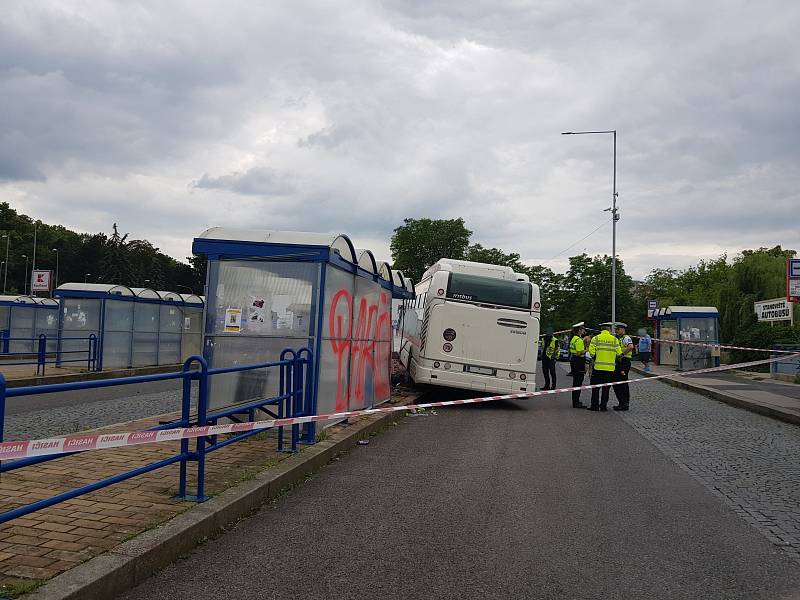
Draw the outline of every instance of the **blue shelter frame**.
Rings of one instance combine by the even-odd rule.
[[[395,277],[387,263],[377,261],[370,250],[357,250],[346,235],[244,230],[212,228],[193,241],[193,253],[208,257],[207,296],[203,355],[213,369],[277,359],[283,347],[310,348],[315,358],[309,400],[302,409],[303,414],[316,414],[371,407],[389,400],[392,344],[391,311],[392,300],[413,297],[413,292]],[[273,392],[277,382],[251,376],[245,380],[241,376],[235,379],[216,378],[210,401],[218,406],[244,403]],[[302,442],[313,443],[316,437],[315,422],[303,426]]]
[[[656,344],[656,356],[657,364],[676,367],[677,370],[691,370],[719,366],[719,352],[709,345],[719,343],[719,313],[716,307],[671,306],[657,310],[653,316],[656,324],[656,337],[663,340],[695,342],[699,344],[675,344],[663,341]]]

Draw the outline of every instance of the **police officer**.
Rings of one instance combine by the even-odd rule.
[[[625,411],[629,410],[630,393],[629,386],[627,382],[634,348],[633,342],[630,336],[626,334],[626,323],[617,322],[616,325],[616,332],[621,352],[620,358],[617,363],[617,368],[615,374],[615,380],[622,382],[614,386],[615,395],[618,401],[618,405],[614,407],[614,411]]]
[[[569,346],[570,361],[572,378],[572,386],[577,387],[582,385],[584,380],[586,368],[585,356],[586,350],[582,337],[585,332],[584,322],[580,322],[572,326],[572,335]],[[581,389],[572,391],[572,404],[573,408],[583,408],[586,406],[580,402]]]
[[[558,356],[559,348],[558,340],[557,336],[553,334],[552,328],[548,328],[542,342],[543,351],[542,354],[542,368],[545,384],[542,390],[556,389],[556,361]]]
[[[615,373],[617,365],[617,359],[621,354],[621,349],[618,340],[611,333],[612,323],[602,323],[601,332],[590,341],[589,353],[594,360],[591,378],[591,384],[612,383],[615,379]],[[610,389],[606,387],[592,389],[590,411],[607,411],[607,406]]]

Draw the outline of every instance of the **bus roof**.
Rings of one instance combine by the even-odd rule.
[[[507,280],[518,281],[521,274],[515,273],[511,267],[462,260],[442,258],[429,268],[424,274],[422,279],[432,276],[435,272],[442,271],[448,271],[456,273],[460,273]]]

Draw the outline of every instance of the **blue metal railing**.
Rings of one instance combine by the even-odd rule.
[[[44,375],[50,354],[50,364],[60,365],[64,363],[81,363],[85,362],[89,371],[98,371],[98,339],[94,333],[86,337],[62,337],[40,334],[35,337],[11,337],[9,330],[0,330],[0,357],[19,357],[19,359],[4,364],[15,365],[37,365],[37,375]],[[86,349],[61,350],[62,341],[83,341],[87,343]],[[31,344],[32,351],[11,352],[11,342],[27,342]],[[48,351],[48,344],[57,343],[58,350]]]
[[[288,348],[282,352],[278,361],[243,366],[209,369],[206,360],[199,356],[189,357],[180,372],[7,389],[5,378],[0,373],[0,440],[2,442],[7,398],[172,380],[182,380],[181,418],[146,430],[153,431],[176,428],[215,425],[223,418],[237,423],[255,419],[259,411],[274,419],[313,413],[313,401],[308,394],[312,388],[312,355],[310,349],[304,348],[296,352]],[[62,502],[179,462],[178,498],[202,502],[207,499],[205,492],[205,460],[208,453],[262,432],[257,430],[228,435],[225,440],[219,440],[217,435],[196,438],[193,451],[189,439],[180,439],[180,450],[177,454],[63,493],[0,513],[0,524]],[[209,401],[209,385],[211,377],[227,373],[277,369],[279,373],[279,388],[277,396],[254,400],[211,411]],[[0,474],[76,454],[71,452],[52,456],[32,457],[0,463]],[[187,491],[187,474],[190,461],[197,464],[196,494],[190,495]],[[299,426],[294,425],[291,430],[290,452],[297,452]],[[285,451],[283,427],[278,427],[277,451]],[[196,411],[192,417],[192,384],[198,381]]]

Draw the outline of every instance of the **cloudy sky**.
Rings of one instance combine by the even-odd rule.
[[[475,241],[520,253],[526,261],[563,269],[569,254],[610,252],[610,221],[612,136],[560,136],[565,130],[618,129],[619,253],[635,278],[658,266],[684,267],[721,253],[778,243],[800,250],[800,2],[717,1],[473,0],[301,1],[273,2],[5,0],[0,29],[0,198],[30,216],[83,231],[109,231],[113,223],[180,259],[190,253],[191,239],[210,225],[343,232],[386,259],[391,231],[406,217],[465,218]]]

